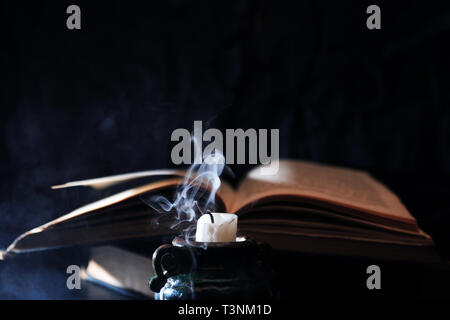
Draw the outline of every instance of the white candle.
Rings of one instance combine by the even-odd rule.
[[[228,213],[211,213],[209,214],[205,214],[200,217],[197,223],[196,238],[197,242],[236,242],[237,222],[238,218],[237,215]],[[210,215],[214,218],[212,220]]]

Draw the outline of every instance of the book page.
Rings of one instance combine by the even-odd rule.
[[[94,202],[81,207],[47,224],[56,224],[73,218],[78,216],[104,208],[115,205],[123,201],[151,191],[161,190],[168,187],[181,186],[184,182],[184,178],[173,178],[167,179],[126,190]],[[228,198],[234,198],[234,190],[227,184],[223,182],[216,195],[219,197],[228,209],[230,205]]]
[[[174,176],[185,177],[186,172],[182,170],[165,169],[163,170],[152,170],[136,172],[129,173],[97,178],[89,179],[84,180],[72,181],[59,185],[55,185],[50,188],[55,189],[60,189],[67,188],[84,186],[85,187],[91,187],[99,190],[107,188],[127,181],[140,179],[142,178],[158,176]]]
[[[8,247],[7,252],[0,252],[0,261],[6,253],[31,251],[45,248],[79,244],[94,243],[99,240],[110,241],[115,239],[136,238],[143,236],[151,236],[154,231],[146,227],[149,219],[144,219],[142,213],[130,211],[126,208],[120,208],[120,205],[127,201],[150,192],[162,193],[169,188],[177,187],[184,183],[184,178],[174,178],[152,183],[126,190],[86,205],[56,219],[26,232],[21,235]],[[234,192],[228,184],[223,183],[218,191],[216,201],[218,211],[229,211],[222,207],[222,201],[226,207],[226,196],[233,198]],[[79,235],[86,235],[88,229],[91,225],[94,230],[87,238]],[[158,236],[164,233],[170,234],[173,229],[159,230]],[[120,221],[114,224],[114,216]],[[70,223],[70,232],[65,228]],[[56,234],[56,236],[45,236],[50,233]],[[113,214],[115,216],[108,215],[108,212]],[[122,218],[129,217],[127,221]],[[114,207],[118,210],[113,211]]]
[[[331,203],[335,205],[357,210],[395,220],[415,224],[415,220],[396,196],[384,186],[364,171],[312,163],[304,161],[279,160],[279,172],[275,175],[261,175],[258,167],[250,171],[239,187],[232,207],[235,212],[253,202],[267,197],[282,196],[297,196]]]

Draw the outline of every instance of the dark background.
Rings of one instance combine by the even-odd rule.
[[[171,133],[176,128],[192,128],[194,120],[203,120],[204,128],[280,128],[280,156],[366,169],[394,190],[418,220],[421,227],[435,239],[439,252],[446,260],[450,255],[450,183],[450,110],[449,69],[450,5],[438,2],[292,1],[171,1],[0,1],[0,77],[1,81],[0,112],[0,248],[5,248],[17,235],[100,196],[89,190],[50,190],[48,186],[68,181],[147,169],[170,167]],[[17,286],[28,287],[29,281],[14,276],[15,266],[3,266],[0,275],[0,297],[54,297],[51,292],[18,291]],[[71,4],[80,5],[82,13],[82,30],[72,32],[66,28],[66,7]],[[366,6],[376,3],[382,8],[382,30],[366,29]],[[34,281],[45,281],[42,272],[21,266],[21,271]],[[248,168],[234,165],[232,169],[239,178]]]

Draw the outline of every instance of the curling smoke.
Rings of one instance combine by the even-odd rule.
[[[169,226],[173,229],[179,226],[183,222],[188,222],[188,226],[183,229],[183,235],[187,243],[192,243],[190,239],[194,233],[198,217],[207,212],[207,210],[215,211],[215,199],[216,193],[221,185],[220,175],[221,175],[225,166],[225,158],[221,152],[216,149],[209,154],[205,155],[203,162],[202,155],[201,144],[193,137],[194,152],[195,158],[193,163],[188,169],[182,185],[178,186],[173,202],[169,201],[166,197],[160,195],[153,197],[146,203],[160,213],[169,213],[176,212],[176,216],[175,221]],[[194,283],[190,275],[185,281],[175,280],[169,278],[167,286],[172,287],[182,287],[190,292],[191,296],[190,298],[195,299]],[[193,271],[196,267],[197,262],[193,252],[189,250],[193,263],[191,267]],[[206,250],[206,244],[200,245]],[[164,299],[164,291],[160,299]]]
[[[188,240],[190,233],[195,227],[195,223],[200,215],[205,214],[208,210],[215,211],[215,199],[216,193],[221,184],[220,175],[222,174],[225,164],[225,159],[222,153],[216,149],[212,153],[205,155],[203,162],[202,159],[202,150],[198,142],[193,138],[195,161],[189,168],[186,173],[183,184],[178,187],[173,202],[169,201],[166,197],[160,195],[150,198],[146,203],[160,213],[176,212],[176,218],[171,227],[173,229],[177,227],[183,222],[190,222],[190,225],[184,231],[186,240]]]

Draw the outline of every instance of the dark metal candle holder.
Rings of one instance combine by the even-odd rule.
[[[270,248],[267,244],[244,238],[239,238],[237,242],[209,243],[205,242],[187,241],[181,238],[174,238],[171,244],[161,245],[153,254],[153,265],[156,276],[150,279],[149,284],[151,290],[155,292],[156,299],[165,300],[181,299],[185,300],[200,299],[244,299],[267,298],[272,297],[271,282],[271,272],[269,260]]]

